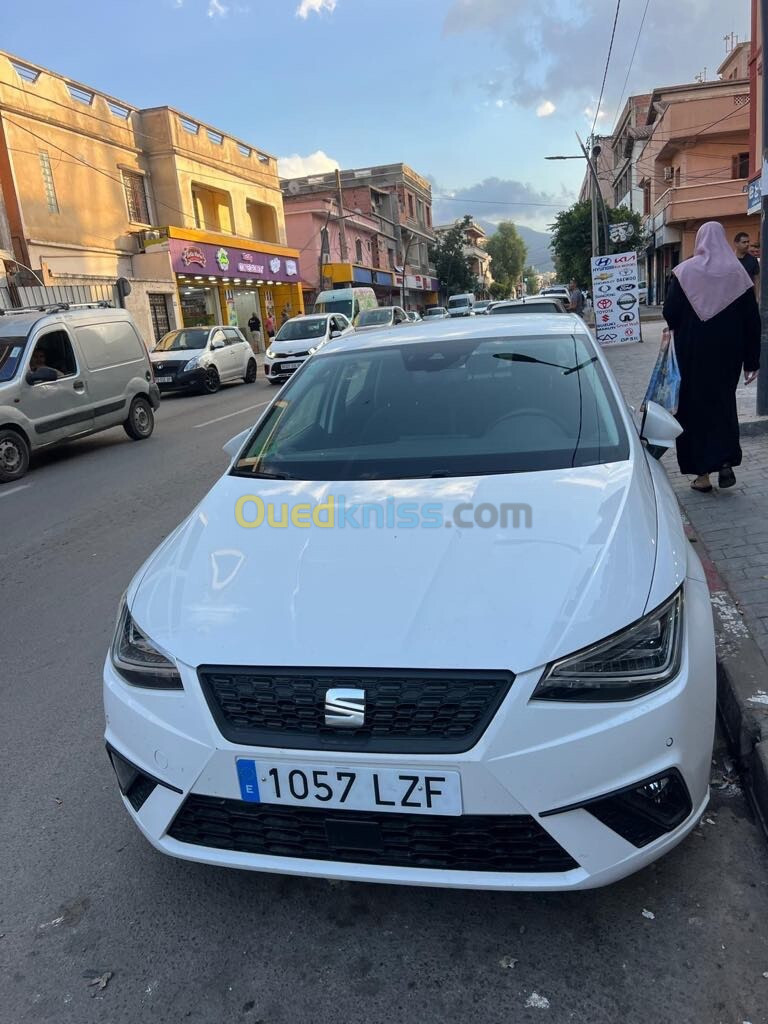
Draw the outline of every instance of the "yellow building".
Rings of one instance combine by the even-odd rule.
[[[115,285],[121,277],[131,285],[124,304],[137,319],[148,343],[178,324],[229,322],[244,326],[254,311],[263,322],[271,311],[279,323],[283,309],[292,315],[303,311],[297,251],[286,246],[283,206],[275,157],[167,106],[143,110],[0,51],[0,247],[12,280],[21,285],[44,284],[99,297],[119,293]]]

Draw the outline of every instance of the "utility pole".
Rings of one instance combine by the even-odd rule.
[[[343,194],[342,190],[340,169],[336,169],[335,173],[339,208],[340,244],[342,262],[346,263],[349,262],[344,217]]]
[[[768,275],[767,271],[768,257],[768,190],[763,182],[762,188],[760,286],[761,340],[761,364],[762,370],[757,379],[757,414],[768,415]],[[762,81],[762,151],[757,155],[763,169],[768,158],[768,71],[765,67],[765,60],[768,53],[768,0],[760,0],[762,59],[763,66]]]

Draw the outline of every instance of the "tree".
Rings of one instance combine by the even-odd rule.
[[[554,254],[558,280],[566,283],[574,279],[584,288],[591,285],[590,259],[592,250],[591,233],[591,200],[584,200],[558,214],[550,228],[552,235],[550,246]],[[635,231],[629,241],[611,244],[609,252],[632,251],[642,251],[645,246],[642,233],[642,220],[640,214],[625,207],[608,208],[609,223],[630,223]]]
[[[461,221],[457,221],[453,226],[439,236],[434,245],[430,247],[430,259],[434,263],[436,275],[440,283],[441,290],[447,295],[462,293],[471,291],[475,283],[475,279],[463,250],[465,243],[465,233],[471,219],[467,214]]]
[[[539,276],[535,268],[529,265],[525,270],[523,275],[526,286],[526,295],[533,295],[537,294],[539,289],[538,286]]]
[[[492,258],[491,271],[495,281],[499,282],[505,289],[507,294],[511,295],[515,293],[516,286],[521,276],[527,256],[527,248],[513,223],[509,221],[503,221],[498,226],[495,232],[488,240],[486,244],[486,250]]]

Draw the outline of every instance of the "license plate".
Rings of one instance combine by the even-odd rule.
[[[157,384],[164,383],[172,383],[174,377],[170,376],[160,376],[155,378]]]
[[[434,770],[423,771],[394,768],[341,767],[325,764],[314,765],[265,762],[238,757],[236,764],[242,800],[249,802],[350,810],[459,816],[463,812],[459,772]]]
[[[295,361],[291,362],[284,362],[280,364],[281,370],[293,370],[297,368],[301,365],[301,361]]]

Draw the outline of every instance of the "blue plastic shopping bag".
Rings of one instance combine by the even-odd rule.
[[[674,340],[671,332],[665,331],[663,335],[660,349],[641,408],[644,412],[648,401],[652,401],[658,404],[674,415],[678,409],[681,377],[674,346]]]

